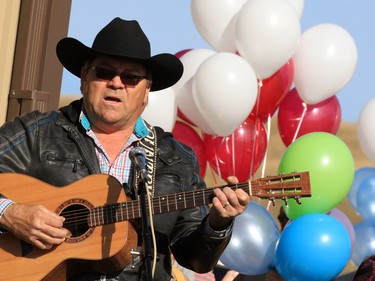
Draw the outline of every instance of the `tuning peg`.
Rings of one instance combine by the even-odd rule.
[[[273,206],[275,206],[275,197],[271,197],[270,196],[269,201],[271,201]]]
[[[297,196],[294,198],[296,202],[300,205],[301,203],[301,199],[300,201],[301,197],[299,196]]]
[[[280,198],[283,200],[286,206],[288,205],[288,199],[289,198],[285,197]]]

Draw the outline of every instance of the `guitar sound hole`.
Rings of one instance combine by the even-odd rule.
[[[67,206],[61,211],[60,215],[64,217],[66,219],[64,222],[64,227],[68,229],[71,233],[73,235],[69,238],[73,238],[80,237],[87,233],[87,232],[90,228],[88,225],[88,220],[87,220],[90,210],[85,206],[81,204],[72,204]]]

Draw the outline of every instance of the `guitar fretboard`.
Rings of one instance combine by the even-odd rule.
[[[234,189],[241,188],[250,194],[250,196],[255,196],[261,198],[267,198],[271,200],[278,199],[297,198],[306,197],[311,196],[310,189],[308,172],[293,174],[263,178],[253,181],[230,185],[225,185],[217,187],[222,189],[226,187]],[[214,188],[208,188],[172,194],[169,194],[153,197],[151,201],[152,207],[152,212],[154,215],[192,208],[196,206],[207,205],[212,202]],[[132,201],[106,205],[93,208],[89,213],[88,222],[88,226],[96,226],[134,219],[141,217],[141,204],[140,200],[134,200]]]

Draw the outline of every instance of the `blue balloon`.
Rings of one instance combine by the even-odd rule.
[[[353,209],[357,211],[357,205],[358,207],[357,200],[357,194],[359,186],[362,182],[364,178],[370,175],[375,175],[375,167],[363,167],[357,170],[356,170],[353,182],[350,190],[347,195],[348,200],[351,205]]]
[[[227,267],[243,274],[248,275],[259,275],[268,272],[273,266],[274,253],[275,245],[280,235],[280,232],[278,226],[273,217],[264,207],[254,202],[250,202],[244,213],[237,217],[234,223],[232,237],[227,247],[220,258],[220,261]]]
[[[281,234],[275,250],[275,266],[278,273],[287,280],[292,281],[315,281],[333,280],[345,267],[350,258],[351,250],[351,242],[349,234],[344,225],[334,218],[325,214],[314,213],[302,216],[294,220],[283,230]]]
[[[369,175],[363,179],[363,180],[360,184],[357,193],[357,210],[360,215],[364,220],[373,221],[374,221],[375,224],[375,174],[373,175]]]
[[[366,258],[370,256],[375,255],[375,243],[374,245],[375,237],[375,226],[374,222],[367,221],[363,221],[354,225],[355,237],[355,243],[353,251],[351,258],[355,265],[359,266],[362,261]]]

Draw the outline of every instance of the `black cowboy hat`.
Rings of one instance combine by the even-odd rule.
[[[134,20],[129,21],[119,18],[115,18],[100,31],[96,36],[91,48],[87,47],[79,41],[73,38],[64,38],[59,41],[56,48],[57,56],[64,67],[73,74],[80,77],[82,68],[88,59],[101,55],[107,55],[134,60],[143,64],[152,74],[152,82],[151,91],[161,90],[169,87],[173,85],[181,78],[183,71],[183,66],[180,60],[174,55],[165,53],[151,56],[150,44],[148,39],[142,30],[138,22]]]

